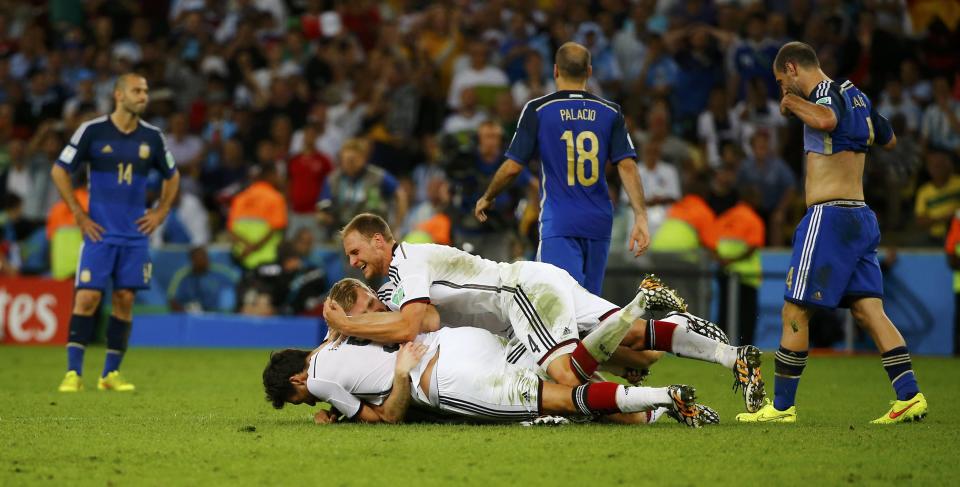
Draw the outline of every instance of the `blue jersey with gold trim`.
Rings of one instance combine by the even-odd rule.
[[[103,242],[117,245],[147,245],[147,236],[138,230],[136,222],[145,213],[147,177],[151,169],[156,169],[167,180],[176,172],[174,159],[167,149],[165,139],[159,128],[139,120],[136,129],[129,133],[122,133],[106,115],[82,123],[62,151],[56,163],[69,172],[75,171],[85,163],[89,164],[89,212],[91,219],[104,228]]]
[[[833,131],[827,132],[804,126],[804,151],[828,155],[848,151],[863,153],[873,144],[886,145],[892,138],[893,132],[888,120],[875,111],[869,98],[848,80],[842,83],[837,83],[830,80],[822,80],[807,97],[810,102],[830,108],[836,114],[837,124]]]
[[[524,165],[539,155],[541,163],[541,204],[540,227],[541,238],[558,237],[578,237],[609,240],[611,234],[613,211],[605,176],[606,162],[616,164],[623,159],[636,157],[636,152],[625,127],[624,118],[619,105],[583,91],[559,91],[552,94],[532,100],[525,105],[518,124],[517,130],[505,156]]]

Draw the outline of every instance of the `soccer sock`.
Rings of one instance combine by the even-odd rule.
[[[84,316],[73,314],[70,321],[67,348],[68,371],[75,371],[78,375],[82,375],[85,347],[91,339],[94,327],[94,316]]]
[[[590,354],[581,340],[571,354],[571,364],[574,372],[577,376],[581,383],[589,382],[591,377],[596,371],[599,365],[596,359]]]
[[[110,316],[107,328],[107,349],[104,367],[101,377],[105,377],[111,372],[118,370],[126,350],[131,328],[131,322],[120,319],[114,316]]]
[[[693,331],[688,325],[688,318],[680,314],[667,317],[663,320],[648,320],[646,339],[646,349],[670,352],[678,356],[696,359],[719,364],[731,369],[735,364],[737,356],[737,348]]]
[[[635,387],[629,387],[610,382],[599,382],[576,387],[572,390],[572,398],[574,406],[584,415],[609,414],[621,412],[628,413],[653,410],[661,406],[671,406],[673,402],[669,395],[667,388]]]
[[[609,360],[632,327],[633,323],[641,318],[646,311],[646,298],[639,294],[622,309],[616,310],[602,319],[600,323],[590,334],[583,338],[582,343],[586,353],[589,353],[599,364]]]
[[[795,399],[800,377],[806,365],[808,355],[807,351],[798,352],[789,350],[781,346],[775,356],[775,393],[774,406],[777,410],[784,411],[791,407],[795,404]]]
[[[912,367],[912,363],[908,350],[906,346],[902,346],[890,350],[881,354],[882,364],[890,379],[897,396],[897,400],[904,401],[909,399],[919,393],[919,388]]]

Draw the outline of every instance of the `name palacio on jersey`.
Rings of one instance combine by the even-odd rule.
[[[561,121],[581,120],[594,121],[596,120],[596,110],[592,109],[560,109]]]

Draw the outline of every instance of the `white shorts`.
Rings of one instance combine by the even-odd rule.
[[[491,421],[516,422],[539,416],[542,382],[533,370],[507,363],[505,358],[508,351],[505,340],[483,329],[464,327],[460,328],[445,328],[440,330],[439,355],[434,371],[429,398],[430,405],[448,413]]]
[[[550,362],[561,355],[570,353],[575,349],[581,333],[585,334],[597,326],[603,318],[619,309],[616,305],[592,294],[577,283],[566,271],[549,264],[537,262],[522,262],[509,265],[509,272],[502,272],[502,308],[506,311],[513,330],[512,342],[508,357],[509,363],[521,363],[525,361],[517,355],[529,354],[538,368],[545,371]]]

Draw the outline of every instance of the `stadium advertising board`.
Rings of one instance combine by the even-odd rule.
[[[72,301],[73,284],[70,280],[63,281],[39,278],[14,277],[12,278],[0,278],[0,342],[7,344],[66,344],[68,336]]]

